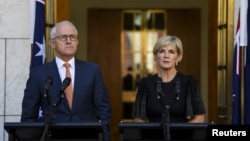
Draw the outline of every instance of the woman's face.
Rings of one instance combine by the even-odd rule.
[[[175,46],[169,45],[167,46],[161,47],[158,51],[155,56],[155,60],[157,65],[159,69],[169,70],[170,69],[175,68],[176,62],[178,63],[179,55],[178,57],[177,48]]]

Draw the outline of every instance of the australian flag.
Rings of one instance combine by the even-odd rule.
[[[34,19],[32,23],[33,29],[34,30],[32,34],[33,34],[33,37],[31,37],[32,44],[31,61],[31,66],[30,64],[31,69],[41,65],[45,63],[46,54],[45,37],[45,1],[43,0],[35,0],[35,4],[34,2],[30,2],[34,5]]]
[[[248,27],[250,23],[250,15],[248,7],[248,1],[250,0],[241,0],[240,9],[240,11],[238,17],[238,21],[235,36],[234,58],[233,71],[233,103],[232,124],[250,124],[250,47],[249,49],[250,41],[250,35],[247,34],[250,33],[250,28]],[[241,47],[245,47],[245,52],[241,52]],[[244,62],[241,62],[241,57],[244,57]],[[243,83],[241,83],[241,79],[244,79]],[[241,88],[242,87],[244,87],[243,93]],[[244,101],[242,100],[240,99],[244,99]]]
[[[247,5],[247,11],[246,15],[247,21],[246,25],[247,31],[247,46],[245,50],[245,58],[244,69],[245,85],[245,96],[244,100],[245,105],[244,112],[244,124],[248,124],[249,126],[250,122],[250,11]],[[249,4],[249,0],[248,0],[248,4]]]
[[[31,0],[31,12],[32,14],[31,19],[33,19],[31,23],[31,26],[33,26],[31,30],[31,48],[32,46],[31,55],[31,60],[30,69],[32,69],[41,65],[45,63],[46,55],[45,36],[45,0],[35,0]],[[41,121],[43,120],[42,111],[40,108],[39,114],[38,116]]]
[[[241,84],[240,86],[241,82],[240,80],[241,76],[241,65],[240,67],[241,63],[240,55],[241,57],[240,48],[240,13],[239,11],[237,26],[236,27],[235,37],[234,46],[234,54],[233,71],[233,98],[232,105],[233,103],[232,116],[232,124],[240,124],[241,118],[241,104],[240,100],[241,90],[240,92]]]

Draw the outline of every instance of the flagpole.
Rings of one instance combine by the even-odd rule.
[[[248,27],[247,20],[247,16],[248,4],[248,0],[241,0],[240,7],[240,45],[241,55],[240,53],[241,61],[241,68],[240,66],[241,72],[241,80],[240,84],[241,84],[240,88],[241,90],[240,94],[241,110],[241,124],[244,124],[244,120],[245,102],[244,103],[245,95],[245,72],[244,74],[245,67],[244,69],[245,63],[245,48],[246,50],[248,40],[246,39],[248,38],[247,33],[247,25]]]
[[[245,50],[246,46],[242,46],[240,47],[240,51],[241,57],[240,55],[241,59],[241,66],[240,64],[241,68],[240,66],[241,72],[241,82],[239,83],[241,83],[240,87],[241,85],[240,90],[241,88],[240,93],[240,100],[241,106],[240,104],[241,108],[241,123],[243,126],[244,122],[244,104],[245,106],[244,101],[244,96],[245,98],[244,94],[245,94],[244,90],[245,86],[244,88],[245,84],[244,77],[244,58]]]
[[[49,36],[50,38],[50,32],[52,27],[54,26],[55,22],[55,18],[56,12],[55,14],[56,10],[55,11],[56,1],[58,0],[47,0],[46,7],[46,33],[47,41],[51,40],[50,39]],[[47,56],[46,61],[49,62],[53,60],[54,56],[54,50],[49,46],[49,42],[47,42],[47,49],[46,47],[47,51]]]

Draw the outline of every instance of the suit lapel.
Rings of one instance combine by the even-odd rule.
[[[79,98],[79,96],[81,93],[83,88],[82,87],[85,82],[84,79],[85,72],[84,74],[84,67],[80,61],[76,59],[75,62],[75,79],[74,88],[73,103],[72,109],[77,105]]]

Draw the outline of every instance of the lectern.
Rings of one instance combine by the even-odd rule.
[[[148,123],[130,122],[121,122],[119,123],[120,141],[164,141],[164,138],[163,127],[161,123],[152,123],[146,122]],[[171,141],[204,141],[208,138],[206,136],[207,134],[207,128],[208,124],[204,123],[170,123],[170,127]]]
[[[97,122],[87,122],[85,123],[55,123],[51,124],[50,129],[50,136],[51,134],[50,140],[53,141],[102,141],[103,139],[102,127],[101,123]],[[40,141],[40,139],[43,133],[44,127],[44,123],[32,123],[12,122],[5,122],[4,125],[5,130],[7,131],[9,136],[9,140],[7,141]]]

